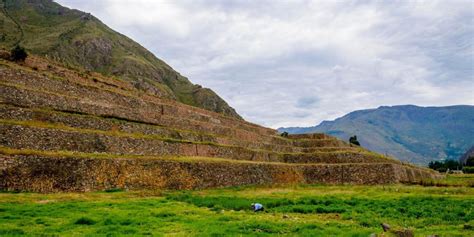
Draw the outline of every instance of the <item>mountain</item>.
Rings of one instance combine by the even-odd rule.
[[[318,132],[324,132],[347,141],[351,135],[356,135],[362,146],[368,149],[393,156],[401,160],[421,164],[426,164],[431,160],[457,159],[474,144],[474,106],[465,105],[441,107],[422,107],[411,105],[403,105],[401,106],[384,106],[374,109],[355,111],[333,121],[324,121],[315,127],[301,127],[279,128],[280,132],[286,131],[294,134]]]
[[[460,157],[459,162],[464,165],[466,164],[468,160],[473,158],[474,156],[474,146],[473,146]]]
[[[26,48],[28,52],[51,59],[76,70],[98,72],[104,75],[131,82],[135,87],[147,93],[151,93],[160,97],[176,100],[180,102],[237,118],[241,118],[236,111],[232,108],[212,90],[193,84],[185,77],[181,75],[140,45],[127,37],[109,28],[99,20],[90,14],[64,7],[50,0],[2,0],[0,16],[0,47],[7,50],[18,44]]]

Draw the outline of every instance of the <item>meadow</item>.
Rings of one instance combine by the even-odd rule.
[[[362,186],[340,185],[253,186],[187,191],[137,191],[109,190],[104,192],[40,194],[36,193],[0,193],[0,236],[29,235],[40,236],[69,236],[73,235],[104,236],[136,235],[219,236],[225,235],[242,236],[246,235],[259,236],[281,235],[300,236],[368,236],[373,233],[382,234],[381,223],[387,223],[394,229],[409,228],[417,236],[437,235],[442,236],[474,236],[474,191],[472,187],[474,176],[470,175],[450,176],[442,182],[423,183],[428,186],[414,185]],[[261,202],[267,211],[255,213],[250,210],[251,202]]]

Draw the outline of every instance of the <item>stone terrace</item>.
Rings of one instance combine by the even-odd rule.
[[[435,178],[436,174],[426,169],[404,164],[390,158],[355,147],[325,134],[291,135],[287,138],[279,136],[275,130],[169,100],[152,96],[136,89],[125,81],[100,75],[66,69],[39,58],[32,57],[24,66],[0,60],[0,189],[47,192],[58,191],[86,191],[116,188],[130,189],[159,188],[187,189],[254,184],[295,183],[342,183],[371,184],[405,182],[418,182],[425,178]]]

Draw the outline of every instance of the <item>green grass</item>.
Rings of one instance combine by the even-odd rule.
[[[445,176],[447,177],[446,178],[437,180],[424,180],[422,183],[423,186],[437,186],[441,187],[450,186],[461,186],[474,187],[474,174],[449,174]]]
[[[474,236],[474,230],[468,227],[474,225],[474,189],[466,187],[432,187],[393,185],[387,186],[344,186],[301,185],[266,187],[255,186],[191,191],[129,191],[117,190],[89,193],[70,193],[48,194],[24,193],[0,193],[0,236],[23,235],[160,235],[196,236],[245,235],[269,236],[274,235],[330,236],[367,236],[373,233],[381,233],[380,223],[389,223],[394,229],[407,228],[413,229],[417,236],[436,234],[443,236]],[[248,209],[251,202],[261,202],[268,211],[261,213],[254,213]]]

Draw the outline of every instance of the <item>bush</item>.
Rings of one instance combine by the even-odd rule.
[[[12,49],[10,55],[11,53],[11,60],[14,61],[19,61],[23,62],[28,56],[28,55],[24,48],[19,45],[16,46],[16,47]]]
[[[446,160],[442,161],[431,161],[428,166],[430,168],[436,170],[440,172],[445,172],[449,169],[450,170],[458,170],[458,169],[460,166],[459,162],[455,160]]]
[[[287,138],[289,134],[288,132],[285,132],[281,133],[281,136]]]
[[[357,136],[355,135],[349,138],[349,143],[352,144],[359,146],[360,146],[360,144],[357,139]]]
[[[470,156],[466,161],[465,165],[468,166],[473,166],[474,168],[474,156]]]
[[[106,189],[105,192],[109,193],[120,192],[125,191],[123,189],[119,188],[113,188],[109,189]]]
[[[465,167],[464,166],[462,170],[464,173],[473,174],[474,174],[474,166],[466,166]]]
[[[74,223],[74,224],[81,225],[93,225],[97,222],[89,218],[85,217],[82,217],[80,218],[75,222]]]

